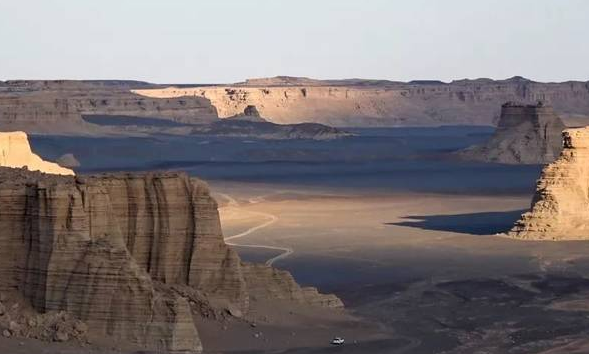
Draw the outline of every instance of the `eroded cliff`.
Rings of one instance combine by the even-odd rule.
[[[508,235],[515,238],[533,240],[585,240],[589,238],[589,127],[584,128],[568,129],[563,132],[563,150],[557,160],[545,166],[537,183],[536,191],[532,203],[531,210],[523,214],[520,220],[516,222]]]
[[[23,130],[28,132],[60,134],[98,134],[113,133],[107,128],[88,123],[81,117],[87,115],[131,116],[162,119],[182,123],[209,123],[217,119],[217,112],[208,100],[200,97],[163,99],[143,97],[129,92],[132,87],[152,87],[157,85],[126,83],[128,82],[74,81],[66,80],[44,81],[9,81],[0,86],[0,124],[3,130]]]
[[[87,324],[91,334],[135,343],[151,350],[166,350],[172,352],[199,352],[203,349],[192,316],[202,316],[204,311],[226,311],[247,313],[253,293],[257,300],[278,298],[313,305],[337,307],[342,305],[334,296],[322,295],[312,289],[301,289],[287,272],[280,272],[267,267],[242,264],[237,254],[224,243],[215,200],[210,195],[207,185],[182,173],[119,174],[92,176],[56,176],[22,169],[0,168],[0,290],[18,291],[39,312],[64,311]]]
[[[31,149],[27,134],[24,132],[17,131],[15,132],[0,132],[0,167],[9,167],[18,168],[25,167],[33,171],[39,171],[52,174],[69,175],[74,175],[73,170],[62,167],[56,163],[45,161],[40,157],[34,153]]]
[[[483,145],[471,147],[460,152],[459,156],[466,159],[473,160],[513,164],[540,164],[552,162],[558,157],[562,148],[562,132],[566,127],[562,121],[554,112],[553,108],[542,103],[528,105],[509,102],[502,105],[501,116],[493,136]]]
[[[381,126],[473,124],[493,125],[499,117],[501,104],[508,101],[517,101],[532,103],[542,100],[552,105],[561,116],[589,117],[589,82],[540,83],[517,77],[505,80],[480,79],[455,81],[447,83],[433,81],[395,82],[380,80],[316,80],[301,78],[280,77],[267,79],[248,80],[244,83],[220,86],[178,87],[138,89],[132,91],[145,97],[156,98],[202,97],[209,99],[223,118],[239,114],[249,105],[255,105],[262,116],[276,123],[289,123],[314,122],[337,126]]]

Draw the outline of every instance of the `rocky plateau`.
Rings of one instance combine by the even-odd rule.
[[[436,81],[422,81],[400,82],[381,80],[319,80],[291,77],[276,77],[274,78],[254,79],[232,85],[194,86],[189,85],[132,89],[134,93],[150,98],[208,98],[215,107],[220,117],[225,118],[240,114],[248,105],[256,106],[262,116],[275,123],[286,124],[312,122],[342,127],[363,126],[429,126],[466,124],[475,125],[495,125],[500,117],[500,107],[504,102],[514,101],[532,104],[540,100],[552,106],[563,119],[584,122],[589,116],[589,82],[574,81],[558,83],[541,83],[518,77],[502,80],[481,79],[471,80],[458,80],[447,83]]]

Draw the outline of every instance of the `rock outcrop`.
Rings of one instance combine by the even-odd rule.
[[[462,158],[481,161],[514,164],[542,164],[554,161],[559,155],[562,148],[562,132],[566,127],[562,121],[554,112],[553,108],[542,103],[534,105],[526,105],[509,102],[502,105],[501,115],[495,132],[488,142],[483,145],[471,147],[459,153]]]
[[[33,171],[39,171],[52,174],[69,175],[75,174],[71,169],[65,168],[55,163],[45,161],[31,150],[27,134],[24,132],[17,131],[15,132],[0,132],[0,167],[7,167],[20,168],[25,167]]]
[[[304,304],[314,305],[324,307],[328,307],[339,308],[344,306],[341,300],[334,295],[328,295],[320,294],[316,288],[310,287],[301,288],[295,281],[291,274],[286,271],[276,269],[262,264],[243,263],[243,273],[247,283],[250,296],[253,300],[258,299],[273,299],[293,301]]]
[[[76,168],[81,166],[80,162],[77,159],[74,154],[70,153],[67,153],[63,155],[57,160],[57,163],[61,166],[69,168]]]
[[[40,313],[63,311],[88,325],[89,333],[135,343],[151,350],[165,350],[171,352],[199,352],[203,349],[192,316],[204,315],[199,311],[230,311],[236,313],[247,313],[251,299],[277,298],[321,306],[341,305],[335,297],[300,288],[288,273],[242,264],[237,254],[224,243],[215,200],[210,195],[207,185],[182,173],[117,174],[92,176],[56,176],[22,169],[0,168],[0,287],[0,291],[17,291]],[[258,278],[258,274],[274,274],[270,277]],[[271,290],[264,291],[264,282]]]
[[[317,80],[302,78],[279,77],[267,79],[257,79],[231,85],[155,88],[132,90],[137,94],[152,98],[203,97],[209,99],[216,108],[220,117],[225,118],[240,114],[249,105],[255,105],[262,116],[275,123],[288,124],[307,122],[321,123],[333,126],[430,126],[463,124],[494,125],[499,117],[501,104],[508,101],[517,101],[530,104],[541,100],[553,106],[562,118],[575,117],[581,120],[589,118],[589,82],[540,83],[517,77],[505,80],[478,79],[474,80],[460,80],[449,83],[430,81],[395,82],[383,80]]]
[[[554,162],[545,166],[538,181],[536,190],[530,211],[523,214],[508,234],[511,237],[530,240],[589,240],[589,127],[584,128],[568,129],[563,132],[563,150],[559,158]]]

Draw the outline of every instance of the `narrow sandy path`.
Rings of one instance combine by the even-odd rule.
[[[279,218],[272,214],[254,211],[243,210],[248,213],[266,218],[267,220],[261,224],[250,228],[240,233],[234,235],[228,236],[224,238],[227,245],[234,246],[275,250],[282,251],[282,253],[272,258],[268,259],[265,263],[266,265],[271,266],[277,261],[285,258],[291,255],[295,251],[291,248],[256,244],[244,244],[232,242],[226,242],[229,241],[244,237],[273,224],[279,220]],[[239,204],[232,196],[225,194],[220,194],[223,198],[227,199],[228,203],[224,208],[240,208]],[[263,199],[261,196],[256,198],[251,198],[250,203],[255,203]]]

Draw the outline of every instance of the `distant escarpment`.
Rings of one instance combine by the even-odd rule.
[[[589,127],[575,129],[568,129],[563,132],[563,151],[558,159],[544,168],[538,181],[530,212],[525,212],[508,234],[511,237],[532,240],[589,240],[589,183]]]
[[[460,80],[447,83],[436,81],[413,81],[405,83],[382,80],[316,80],[304,78],[279,77],[264,79],[255,79],[232,85],[213,86],[152,88],[132,90],[137,94],[152,98],[204,97],[210,100],[222,118],[238,115],[248,106],[255,105],[262,116],[275,123],[289,124],[307,122],[321,123],[333,126],[428,126],[464,124],[495,125],[500,115],[500,105],[509,101],[534,103],[540,100],[552,105],[561,117],[578,121],[589,120],[589,82],[539,83],[519,77],[503,80],[480,79],[474,80]]]
[[[206,97],[177,97],[167,98],[147,97],[131,92],[132,88],[157,88],[159,85],[129,81],[11,81],[0,84],[0,130],[22,130],[30,133],[64,135],[126,135],[130,136],[160,134],[185,135],[197,134],[268,139],[306,139],[325,140],[350,135],[337,129],[318,124],[294,125],[280,125],[269,122],[262,117],[254,105],[246,105],[232,117],[231,122],[219,119],[216,109]]]
[[[46,81],[24,80],[0,83],[0,126],[2,130],[23,130],[30,133],[53,134],[103,134],[117,131],[88,123],[82,119],[82,115],[130,116],[137,117],[156,118],[175,122],[193,124],[207,123],[217,119],[217,112],[208,100],[201,97],[161,99],[144,97],[130,92],[131,88],[154,87],[158,86],[145,83],[125,81],[76,81],[64,80]]]
[[[52,174],[69,175],[75,174],[71,169],[65,168],[55,163],[45,161],[31,150],[27,134],[24,132],[16,131],[18,132],[0,132],[0,167],[6,167],[21,168],[25,167],[30,170],[43,172]]]
[[[0,168],[0,291],[18,292],[39,314],[61,311],[86,324],[89,335],[106,336],[153,350],[163,350],[171,352],[201,352],[202,347],[194,321],[195,316],[209,316],[213,313],[230,313],[237,316],[247,312],[252,301],[277,299],[317,306],[341,307],[341,302],[334,296],[319,294],[316,290],[299,287],[288,273],[263,266],[243,264],[236,253],[224,243],[215,200],[210,195],[207,185],[182,173],[117,174],[92,176],[56,176],[22,169]],[[27,335],[15,330],[14,335]]]
[[[542,103],[534,105],[525,105],[510,102],[502,105],[501,116],[496,130],[490,140],[483,145],[471,147],[458,153],[464,159],[512,164],[540,164],[552,162],[558,157],[562,148],[562,132],[566,127],[562,121],[554,112],[553,108]]]

